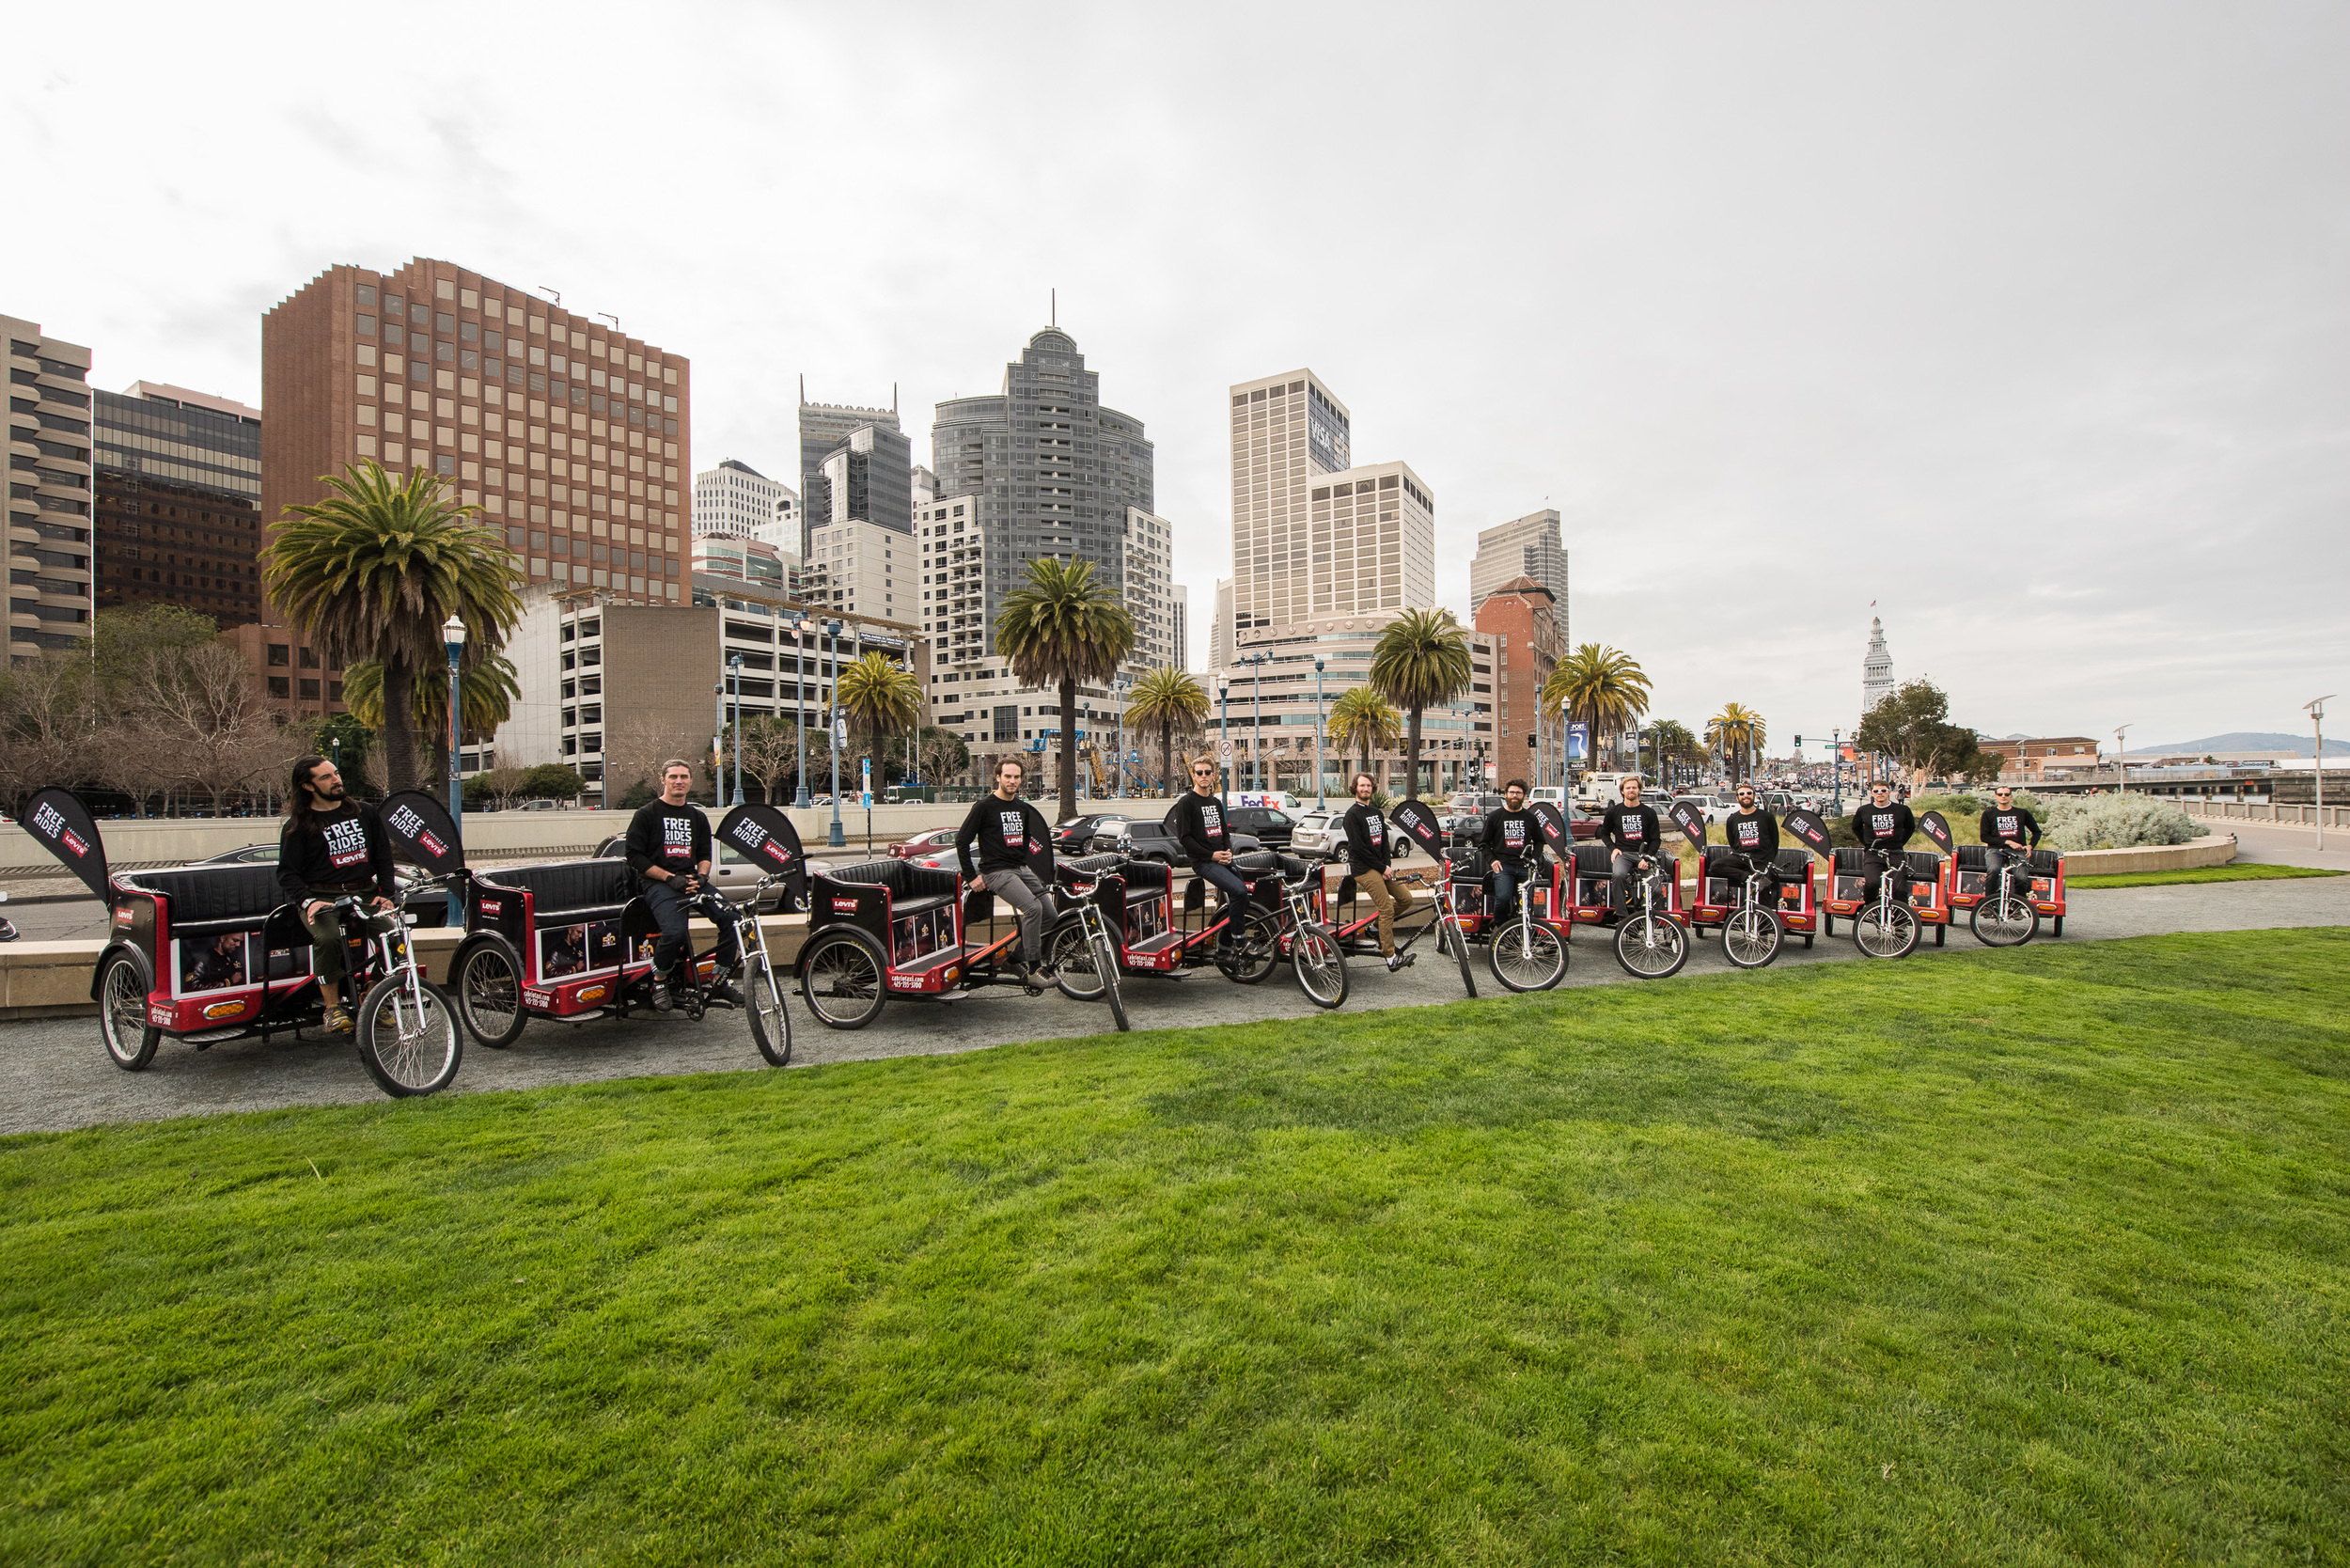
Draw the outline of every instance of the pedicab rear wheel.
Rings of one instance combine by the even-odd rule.
[[[111,1059],[120,1069],[132,1072],[141,1071],[150,1063],[162,1033],[147,1024],[148,984],[138,961],[128,952],[118,951],[108,960],[101,975],[99,984],[102,1035]]]

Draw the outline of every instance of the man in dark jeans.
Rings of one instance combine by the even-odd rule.
[[[662,766],[662,797],[638,809],[626,834],[627,863],[645,880],[644,897],[659,930],[653,958],[650,998],[655,1011],[669,1011],[673,1005],[670,985],[689,952],[688,929],[690,907],[706,887],[712,863],[713,840],[707,815],[686,800],[693,779],[692,766],[682,760],[671,759]],[[741,996],[723,981],[710,992],[712,999],[742,1006]]]
[[[1871,785],[1871,801],[1856,811],[1851,824],[1856,844],[1864,852],[1865,879],[1862,893],[1863,902],[1878,900],[1881,884],[1889,873],[1892,884],[1890,898],[1897,903],[1908,902],[1910,888],[1904,848],[1916,831],[1916,820],[1909,807],[1892,800],[1892,786],[1881,779]]]
[[[1249,895],[1246,882],[1233,870],[1230,838],[1224,804],[1214,792],[1217,770],[1214,762],[1203,758],[1191,764],[1192,789],[1180,797],[1170,813],[1168,821],[1197,876],[1217,890],[1219,898],[1218,918],[1225,919],[1216,946],[1220,951],[1230,945],[1235,924],[1244,918]]]

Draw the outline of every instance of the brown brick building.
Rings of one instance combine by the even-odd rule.
[[[225,633],[220,639],[238,650],[247,666],[261,678],[266,694],[290,719],[310,721],[344,713],[343,670],[326,666],[302,635],[282,624],[243,623]]]
[[[2098,742],[2083,735],[2005,740],[1989,740],[1979,743],[1982,751],[2000,758],[1999,780],[2011,783],[2025,783],[2093,772],[2098,766]]]
[[[1496,698],[1498,780],[1523,776],[1537,784],[1561,784],[1565,722],[1558,712],[1542,713],[1539,693],[1566,652],[1559,611],[1552,590],[1528,575],[1508,578],[1479,604],[1474,616],[1475,630],[1503,639],[1496,655]],[[1528,737],[1536,736],[1538,745],[1528,745]]]
[[[446,476],[461,499],[501,527],[532,583],[589,588],[647,603],[685,604],[690,598],[685,496],[691,473],[689,362],[621,333],[606,319],[581,316],[446,261],[420,258],[389,274],[346,264],[329,269],[263,317],[263,405],[273,411],[261,433],[261,514],[267,521],[325,494],[318,477],[369,459],[400,478],[420,469]]]

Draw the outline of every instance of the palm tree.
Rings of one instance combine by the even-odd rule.
[[[1384,631],[1374,649],[1370,674],[1371,686],[1408,713],[1406,749],[1407,770],[1406,798],[1418,798],[1423,709],[1450,702],[1471,682],[1472,664],[1466,635],[1449,610],[1406,610]]]
[[[835,684],[836,704],[865,730],[868,756],[878,754],[882,737],[910,729],[920,713],[920,688],[914,675],[880,652],[869,652],[840,670]]]
[[[1210,699],[1200,683],[1187,671],[1168,667],[1151,670],[1135,684],[1127,708],[1128,723],[1136,727],[1158,726],[1162,744],[1162,767],[1170,794],[1180,788],[1180,779],[1172,765],[1172,740],[1178,730],[1187,734],[1203,721],[1210,709]]]
[[[1370,685],[1357,685],[1341,694],[1332,705],[1327,727],[1330,741],[1342,756],[1351,749],[1360,754],[1362,773],[1372,773],[1372,752],[1394,748],[1402,733],[1402,718],[1396,709]]]
[[[1760,715],[1736,701],[1724,704],[1723,711],[1707,722],[1706,741],[1731,760],[1732,783],[1744,778],[1748,758],[1766,742],[1766,726]]]
[[[321,502],[288,508],[259,555],[265,593],[311,641],[327,664],[346,668],[371,660],[383,665],[384,783],[392,791],[415,784],[415,700],[419,678],[445,666],[443,623],[454,615],[470,630],[460,668],[476,666],[499,651],[521,613],[522,569],[498,532],[481,524],[473,509],[456,505],[439,477],[418,469],[402,482],[370,461],[320,478],[331,494]]]
[[[1566,707],[1586,722],[1594,745],[1601,734],[1617,735],[1646,713],[1650,699],[1650,682],[1637,662],[1619,650],[1595,643],[1584,643],[1559,665],[1543,687],[1541,700],[1545,708]]]
[[[1108,682],[1135,646],[1136,628],[1119,595],[1094,580],[1094,563],[1042,557],[1028,562],[1026,585],[1007,594],[995,629],[997,648],[1008,659],[1017,681],[1031,686],[1058,684],[1059,699],[1059,821],[1075,815],[1076,693],[1081,682]]]
[[[462,729],[478,737],[490,734],[508,721],[519,694],[518,671],[502,653],[493,653],[470,667],[461,666],[459,698]],[[416,732],[429,737],[434,778],[446,777],[448,761],[447,695],[446,678],[416,680],[412,712]],[[352,716],[370,729],[383,730],[384,666],[368,659],[345,670],[344,703]]]
[[[1650,729],[1661,768],[1667,760],[1678,763],[1686,761],[1699,753],[1700,744],[1696,735],[1677,720],[1662,719],[1654,722]],[[1660,772],[1660,781],[1670,784],[1671,776]]]

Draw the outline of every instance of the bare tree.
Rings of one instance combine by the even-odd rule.
[[[88,777],[95,756],[94,693],[87,652],[70,650],[46,650],[35,659],[0,670],[0,794],[13,810],[20,810],[25,798],[42,786],[74,786]]]
[[[170,760],[176,778],[209,795],[214,814],[220,813],[228,797],[262,781],[277,767],[287,764],[307,745],[307,735],[279,724],[258,682],[234,650],[218,642],[185,651],[159,651],[148,657],[139,716]]]
[[[968,768],[970,757],[964,742],[953,732],[939,727],[929,727],[922,730],[916,752],[922,776],[935,785]]]
[[[641,783],[649,792],[657,791],[660,765],[670,757],[687,758],[705,767],[710,760],[709,733],[697,728],[695,717],[673,713],[639,712],[606,725],[603,736],[603,805],[614,808],[635,786]]]
[[[97,729],[91,776],[96,781],[131,798],[136,816],[146,817],[148,798],[167,789],[180,778],[181,771],[167,741],[141,712],[114,717]]]
[[[760,783],[765,799],[771,804],[782,804],[785,779],[794,776],[798,766],[800,738],[798,726],[781,717],[755,717],[744,726],[740,741],[744,765]]]

